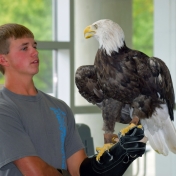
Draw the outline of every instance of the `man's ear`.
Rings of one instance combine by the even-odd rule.
[[[0,65],[7,66],[8,66],[8,61],[6,59],[5,55],[1,54],[0,55]]]

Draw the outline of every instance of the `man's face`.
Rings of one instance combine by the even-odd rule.
[[[37,46],[37,44],[33,38],[24,38],[16,39],[12,38],[9,40],[10,44],[9,49],[9,53],[6,55],[5,56],[8,62],[8,67],[6,67],[6,71],[8,72],[8,71],[16,73],[31,75],[32,76],[39,72],[39,63],[38,52],[36,48]]]

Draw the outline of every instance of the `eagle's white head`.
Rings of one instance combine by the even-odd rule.
[[[118,49],[124,46],[124,44],[125,38],[124,33],[121,27],[116,23],[108,19],[104,19],[96,22],[91,25],[86,27],[84,30],[84,34],[85,38],[89,38],[94,37],[98,40],[99,44],[99,48],[106,50],[106,52],[109,56],[114,51],[118,52],[120,50]]]

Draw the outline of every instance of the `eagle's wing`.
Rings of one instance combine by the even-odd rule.
[[[87,66],[82,66],[77,69],[76,71],[75,78],[75,82],[80,94],[89,102],[96,105],[102,110],[102,114],[104,123],[103,128],[104,131],[109,133],[113,133],[114,131],[115,122],[125,123],[129,123],[131,121],[130,112],[129,108],[130,109],[129,105],[125,105],[122,103],[114,99],[104,96],[103,92],[99,86],[96,71],[93,65],[85,65]]]
[[[164,100],[166,103],[168,107],[168,109],[170,116],[171,120],[174,120],[173,109],[174,109],[175,101],[175,97],[174,92],[173,85],[171,77],[169,70],[163,61],[158,58],[154,57],[153,57],[149,59],[149,65],[151,69],[153,75],[155,79],[155,83],[154,83],[156,87],[156,91],[157,89],[160,96],[160,99]]]
[[[164,155],[168,155],[169,150],[176,154],[176,131],[172,121],[170,120],[174,120],[173,112],[174,104],[174,99],[175,99],[173,86],[169,70],[163,61],[157,58],[154,58],[154,57],[149,59],[149,64],[153,74],[154,80],[153,84],[158,92],[160,99],[164,100],[164,104],[161,105],[161,108],[156,108],[155,113],[148,119],[141,119],[141,122],[145,130],[145,134],[148,138],[151,145],[154,150],[159,153]]]
[[[97,83],[97,76],[95,72],[95,69],[93,65],[84,65],[86,66],[81,66],[76,70],[75,79],[75,83],[78,89],[80,94],[89,102],[93,104],[101,103],[103,99],[103,94]]]

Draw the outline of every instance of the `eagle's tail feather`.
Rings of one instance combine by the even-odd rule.
[[[176,153],[176,132],[175,127],[173,123],[170,119],[170,117],[168,117],[165,122],[163,126],[163,131],[164,135],[167,145],[171,152],[172,151],[174,153]]]
[[[159,131],[154,133],[155,134],[151,134],[148,129],[146,131],[145,129],[145,134],[147,137],[149,141],[151,146],[157,153],[162,154],[166,156],[168,155],[168,151],[169,152],[165,142],[162,135]]]
[[[162,105],[162,108],[157,108],[155,113],[153,114],[151,118],[147,119],[142,119],[141,122],[144,128],[145,134],[149,141],[152,148],[159,153],[164,155],[168,155],[168,148],[171,152],[176,153],[176,130],[174,125],[170,118],[169,113],[168,115],[168,110],[166,105]]]

